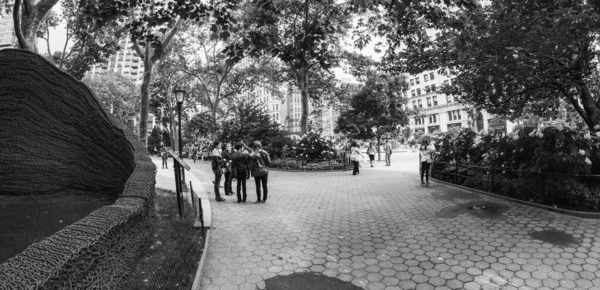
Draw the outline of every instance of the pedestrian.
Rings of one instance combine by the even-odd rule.
[[[385,153],[386,166],[391,166],[391,161],[392,147],[389,141],[390,140],[386,140],[383,148]]]
[[[234,146],[236,152],[233,153],[232,158],[232,171],[237,181],[236,190],[238,203],[244,202],[245,204],[247,197],[246,180],[249,175],[248,168],[248,159],[249,153],[252,149],[245,144],[245,143],[241,141]]]
[[[359,170],[359,164],[361,157],[365,158],[364,157],[360,152],[356,141],[355,140],[351,141],[351,151],[350,160],[352,161],[353,165],[353,175],[356,175],[360,173]]]
[[[231,164],[232,162],[232,147],[230,143],[228,143],[223,146],[222,156],[224,165],[225,173],[225,180],[224,185],[225,195],[233,195],[232,184],[233,177]]]
[[[162,161],[162,169],[168,169],[168,162],[167,164],[168,159],[168,155],[165,147],[163,145],[160,150]]]
[[[374,145],[372,141],[370,141],[367,150],[367,154],[368,154],[371,167],[375,167],[373,165],[373,163],[375,159],[376,150]]]
[[[430,165],[432,161],[432,154],[436,151],[434,146],[429,144],[429,141],[428,141],[424,139],[422,142],[419,153],[421,162],[421,184],[429,184],[429,175]],[[425,181],[427,182],[424,182],[423,178],[425,175]]]
[[[195,163],[196,163],[198,152],[198,148],[197,146],[193,146],[192,151],[192,158],[194,162]]]
[[[211,155],[211,167],[215,176],[214,185],[215,198],[217,202],[221,202],[226,200],[220,195],[219,188],[223,171],[223,162],[220,149],[222,143],[217,140],[213,142],[213,149]]]
[[[269,169],[270,163],[271,161],[268,153],[262,149],[261,141],[254,141],[252,148],[253,152],[249,156],[251,163],[251,169],[252,175],[255,180],[257,199],[256,203],[265,203],[267,199],[268,194],[268,190],[267,186]],[[262,185],[263,192],[261,200],[261,183]]]

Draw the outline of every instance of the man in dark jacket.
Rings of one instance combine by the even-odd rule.
[[[238,142],[234,147],[236,151],[232,154],[231,158],[232,162],[232,172],[236,173],[237,185],[237,197],[238,203],[242,202],[246,202],[247,197],[246,184],[246,180],[249,173],[248,170],[248,157],[250,149],[244,142]],[[242,198],[241,192],[243,192],[243,196]]]
[[[213,146],[213,150],[211,154],[211,160],[212,158],[211,167],[215,175],[214,186],[214,190],[216,198],[216,201],[221,202],[226,200],[220,195],[219,187],[221,182],[222,172],[222,167],[224,166],[220,150],[221,142],[217,141],[214,141]]]

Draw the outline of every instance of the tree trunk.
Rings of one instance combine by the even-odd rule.
[[[15,1],[15,5],[13,8],[13,17],[15,32],[20,48],[28,50],[37,53],[37,33],[40,23],[48,12],[59,0],[43,0],[39,1],[34,5],[35,1],[25,1],[21,6],[21,1]]]
[[[594,98],[591,94],[586,84],[579,85],[579,90],[581,93],[580,101],[587,116],[582,116],[589,128],[591,132],[600,131],[593,127],[600,125],[600,105]]]
[[[306,134],[309,130],[308,129],[309,101],[308,82],[308,68],[302,68],[301,71],[296,73],[297,80],[301,94],[302,111],[301,120],[301,132]]]
[[[151,50],[148,46],[146,52],[144,56],[144,75],[143,80],[141,86],[141,97],[140,112],[139,135],[139,139],[143,144],[147,146],[147,125],[149,106],[149,89],[152,76],[152,72],[154,63],[150,60],[151,56],[150,54]]]

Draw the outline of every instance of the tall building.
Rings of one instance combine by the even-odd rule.
[[[109,57],[108,61],[100,64],[94,65],[89,73],[92,77],[97,74],[108,71],[116,72],[133,80],[137,84],[141,84],[143,78],[144,66],[142,61],[133,48],[133,45],[129,37],[125,37],[119,41],[120,50],[117,53]]]
[[[440,93],[439,88],[444,85],[451,85],[455,82],[455,78],[447,73],[447,69],[442,74],[435,71],[426,71],[416,75],[408,75],[409,89],[403,93],[404,97],[408,99],[407,108],[418,109],[419,115],[409,118],[410,126],[414,139],[424,134],[429,134],[439,131],[445,132],[453,128],[461,128],[470,127],[478,132],[483,130],[507,133],[512,131],[512,123],[508,121],[504,117],[492,115],[484,111],[477,111],[473,107],[462,104],[453,96]]]
[[[8,14],[3,14],[5,15],[0,16],[0,49],[6,48],[13,47],[15,42],[14,31],[14,24],[13,20],[12,15]]]

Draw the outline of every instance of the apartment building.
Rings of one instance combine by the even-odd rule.
[[[133,44],[128,36],[119,41],[120,50],[117,53],[109,57],[107,62],[100,64],[94,65],[89,73],[92,77],[97,74],[108,71],[116,72],[124,76],[132,79],[137,84],[141,84],[143,77],[144,67],[143,62],[139,57],[133,48]]]
[[[12,15],[8,14],[3,14],[5,15],[0,16],[0,49],[13,47],[15,42],[14,31],[13,33],[14,24],[13,20]]]
[[[418,110],[419,114],[410,118],[410,126],[414,139],[424,134],[429,134],[439,131],[445,132],[453,128],[463,128],[470,127],[478,132],[483,130],[507,133],[512,131],[512,123],[508,121],[504,117],[492,115],[484,111],[477,111],[473,107],[459,103],[455,96],[443,94],[439,92],[440,87],[446,85],[451,85],[455,82],[455,78],[447,73],[446,69],[442,74],[437,71],[428,71],[415,75],[408,75],[409,89],[403,93],[405,98],[408,100],[407,107]]]

